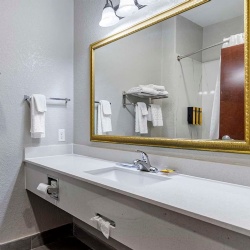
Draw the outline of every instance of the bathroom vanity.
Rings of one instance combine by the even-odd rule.
[[[177,221],[180,214],[197,219],[197,227],[201,221],[250,236],[250,221],[246,219],[249,215],[250,207],[250,187],[184,175],[180,173],[169,175],[141,172],[137,170],[120,167],[114,162],[73,154],[65,154],[67,155],[48,156],[33,158],[26,158],[25,162],[26,184],[26,189],[30,191],[88,224],[96,228],[98,224],[90,219],[98,214],[115,223],[115,227],[111,228],[110,237],[133,249],[165,249],[167,237],[173,239],[167,244],[185,244],[179,241],[181,235],[175,235],[175,226],[172,222]],[[40,193],[37,188],[40,183],[48,184],[48,177],[58,180],[59,192],[58,200]],[[190,226],[190,237],[198,229]]]

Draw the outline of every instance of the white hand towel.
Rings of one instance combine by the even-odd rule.
[[[161,105],[151,104],[151,109],[148,111],[151,111],[152,122],[154,127],[159,126],[163,126],[163,123],[162,110],[160,106]]]
[[[31,128],[30,130],[32,139],[33,138],[44,138],[45,136],[45,112],[47,111],[46,104],[46,97],[43,95],[32,95],[30,101],[31,122]]]
[[[100,103],[99,102],[97,109],[97,134],[99,135],[103,135],[102,125],[102,121],[101,116],[102,111],[101,107],[102,107]]]
[[[36,108],[38,112],[46,112],[47,110],[46,101],[46,97],[43,95],[38,94],[34,94],[33,96],[35,101]]]
[[[98,105],[98,122],[97,120],[98,126],[98,134],[101,135],[104,133],[110,132],[112,131],[112,127],[111,114],[106,115],[104,112],[104,105],[105,107],[108,102],[109,106],[110,106],[110,103],[107,101],[103,100],[102,99]],[[107,114],[108,113],[112,113],[111,111],[111,107],[108,107],[106,109]]]
[[[136,115],[135,120],[135,132],[142,134],[146,134],[148,133],[147,118],[148,113],[146,104],[142,102],[138,102],[136,106],[135,107],[135,111]]]
[[[109,101],[105,100],[100,100],[100,104],[101,103],[103,107],[103,111],[104,115],[111,115],[112,114],[111,109],[111,105]]]
[[[148,113],[147,120],[152,122],[152,113],[151,106],[149,106],[148,111]]]

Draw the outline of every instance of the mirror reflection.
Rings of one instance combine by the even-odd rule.
[[[244,0],[214,0],[203,5],[116,41],[95,50],[95,134],[100,135],[133,136],[172,138],[195,139],[225,139],[244,140]]]

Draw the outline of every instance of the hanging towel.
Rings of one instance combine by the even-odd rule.
[[[102,104],[103,110],[103,114],[106,115],[111,115],[112,114],[111,110],[111,106],[110,102],[105,100],[101,100],[100,103]]]
[[[241,34],[232,35],[228,38],[224,38],[223,41],[228,40],[230,41],[223,44],[223,48],[225,48],[241,44],[245,43],[244,42],[244,33],[239,33]]]
[[[102,99],[98,105],[98,116],[97,123],[98,123],[97,127],[98,135],[102,135],[104,133],[111,132],[112,130],[111,114],[112,114],[111,110],[111,106],[109,101],[103,100]]]
[[[101,107],[102,107],[100,103],[98,103],[97,110],[97,135],[103,135],[102,125],[102,121],[101,116],[102,111]]]
[[[32,94],[30,101],[31,121],[31,128],[30,130],[32,139],[33,138],[44,138],[45,136],[45,112],[47,111],[46,102],[46,97],[43,95],[38,94],[34,94],[33,96]]]
[[[151,104],[148,111],[150,115],[148,117],[148,121],[150,118],[154,127],[161,126],[163,126],[163,123],[162,110],[160,106],[161,105]]]
[[[142,102],[138,102],[135,106],[135,132],[138,133],[143,134],[147,134],[148,132],[147,119],[148,113],[146,104]]]

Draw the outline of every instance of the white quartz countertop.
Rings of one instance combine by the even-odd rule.
[[[143,187],[135,187],[131,185],[123,184],[98,176],[87,173],[89,171],[113,167],[118,167],[115,162],[107,161],[89,157],[72,154],[73,155],[64,155],[44,157],[32,158],[26,159],[25,162],[59,173],[69,176],[73,178],[87,182],[133,198],[189,216],[197,219],[250,236],[250,187],[243,186],[222,182],[199,178],[180,174],[166,175],[159,173],[157,175],[165,176],[166,181],[161,181],[157,183]],[[145,175],[156,175],[152,173],[142,173]],[[120,167],[122,170],[127,168]]]

